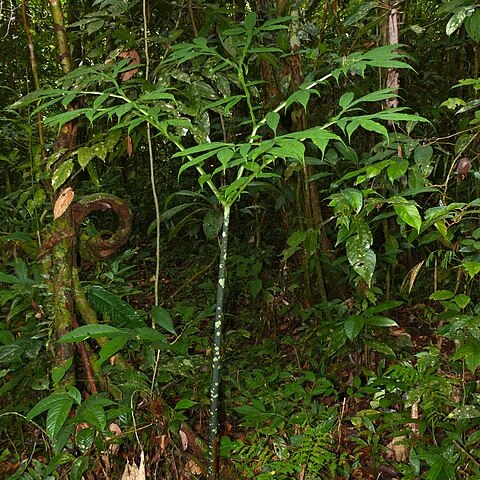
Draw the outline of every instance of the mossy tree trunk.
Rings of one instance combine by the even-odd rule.
[[[74,323],[74,300],[73,271],[75,263],[75,231],[71,208],[68,208],[63,215],[53,221],[50,233],[52,238],[59,240],[50,242],[50,257],[48,273],[49,291],[52,296],[51,300],[54,332],[57,339],[71,330]],[[50,5],[56,42],[59,63],[63,74],[71,72],[73,67],[61,4],[59,0],[50,0]],[[68,153],[76,144],[77,122],[70,122],[63,125],[54,143],[54,151],[65,149]],[[63,365],[73,355],[73,343],[55,343],[55,366]],[[73,372],[65,377],[65,382],[74,382]],[[53,164],[52,169],[58,169],[62,160]],[[52,201],[56,201],[56,195],[52,193]],[[67,108],[74,108],[72,105]]]

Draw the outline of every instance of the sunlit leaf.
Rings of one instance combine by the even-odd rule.
[[[416,206],[412,204],[405,204],[394,204],[394,208],[396,213],[404,222],[416,229],[419,234],[422,224],[422,220],[419,212]]]
[[[196,405],[197,402],[194,401],[189,399],[182,399],[178,401],[174,408],[176,409],[174,410],[183,410],[188,409],[195,405]]]
[[[271,128],[275,134],[280,120],[280,115],[276,112],[269,112],[266,116],[266,121],[267,125]]]
[[[56,401],[51,403],[48,410],[46,424],[46,431],[50,439],[55,438],[67,419],[74,401],[69,397],[59,397]]]
[[[348,107],[352,102],[354,98],[354,93],[352,92],[346,92],[340,97],[339,102],[340,107],[341,107],[344,109],[348,108]]]
[[[387,169],[387,174],[390,181],[393,184],[395,180],[403,176],[407,172],[409,163],[406,159],[400,157],[396,157],[392,159],[390,164]]]
[[[356,212],[357,213],[359,213],[362,207],[363,203],[363,196],[361,191],[357,189],[351,188],[347,188],[343,190],[342,189],[342,193]]]
[[[462,266],[468,274],[469,275],[471,279],[480,272],[480,262],[471,261],[467,261],[466,260],[462,261]]]
[[[83,325],[64,335],[59,339],[59,342],[67,343],[84,341],[88,338],[109,337],[121,335],[124,336],[125,334],[124,332],[113,326],[104,324],[93,324],[91,325]]]
[[[74,165],[72,159],[68,159],[61,163],[61,164],[54,172],[52,176],[52,187],[55,192],[63,183],[65,183],[69,179],[72,173]]]

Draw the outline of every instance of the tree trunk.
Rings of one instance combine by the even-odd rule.
[[[44,263],[48,268],[49,291],[52,296],[52,306],[53,324],[55,335],[58,338],[71,330],[74,323],[74,298],[73,271],[75,264],[75,231],[71,208],[68,208],[64,214],[53,221],[50,240],[50,260]],[[53,22],[59,62],[64,75],[71,72],[73,68],[60,0],[50,0],[50,5]],[[77,122],[71,121],[63,126],[54,143],[54,152],[62,149],[71,150],[76,144]],[[55,343],[55,366],[59,366],[65,363],[74,354],[74,346],[70,343]],[[70,383],[75,382],[72,368],[65,378],[65,382]],[[56,169],[63,160],[59,160],[51,169]],[[56,195],[53,195],[53,203],[56,199]],[[69,105],[68,109],[75,108]]]

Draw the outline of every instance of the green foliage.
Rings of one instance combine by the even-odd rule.
[[[377,46],[388,16],[375,2],[350,2],[336,11],[327,3],[275,18],[261,10],[241,12],[229,4],[217,6],[194,1],[189,12],[173,3],[148,11],[149,75],[145,77],[144,50],[141,3],[110,0],[87,5],[65,3],[73,49],[82,66],[55,82],[51,33],[35,3],[29,12],[44,85],[52,86],[29,94],[21,29],[15,21],[12,25],[15,48],[5,50],[7,83],[15,80],[15,91],[0,89],[1,107],[16,103],[1,115],[0,200],[0,427],[9,445],[0,443],[0,461],[18,461],[19,469],[8,478],[82,478],[116,442],[132,456],[139,443],[153,459],[171,458],[181,477],[192,473],[184,458],[202,456],[209,377],[205,364],[212,353],[211,339],[214,262],[227,210],[232,218],[228,281],[221,280],[228,291],[224,377],[219,386],[227,392],[220,452],[239,478],[359,478],[374,475],[365,467],[385,463],[391,440],[402,438],[407,459],[388,462],[407,478],[477,478],[478,472],[480,407],[475,376],[480,365],[478,296],[475,286],[480,269],[478,215],[478,67],[473,60],[479,42],[480,8],[471,0],[406,2],[401,36],[406,46]],[[83,371],[75,356],[57,364],[49,357],[53,340],[51,298],[42,264],[49,253],[51,193],[71,184],[79,196],[105,188],[128,197],[136,218],[132,248],[114,259],[89,267],[83,253],[89,237],[104,235],[91,220],[81,227],[80,258],[88,269],[81,274],[88,300],[101,322],[81,326],[63,335],[61,343],[85,343],[101,394],[83,394],[87,381],[81,372],[76,386],[63,386],[71,373]],[[154,177],[163,204],[161,234],[160,306],[152,306],[153,217],[144,141],[153,137]],[[52,152],[55,132],[71,120],[78,120],[78,146]],[[183,453],[172,444],[193,440],[178,437],[183,422],[195,430],[197,448]],[[37,112],[44,116],[48,155],[44,161],[35,139]],[[35,427],[52,450],[36,461],[32,431]],[[384,87],[386,70],[400,71],[400,92]],[[303,204],[313,192],[322,216],[313,222]],[[383,108],[393,98],[414,109]],[[314,302],[322,281],[328,294],[319,305]],[[113,479],[124,466],[111,454]],[[420,416],[412,420],[411,409],[418,404]],[[122,432],[112,439],[112,424]],[[305,123],[292,127],[305,112]],[[410,433],[415,422],[420,435]]]

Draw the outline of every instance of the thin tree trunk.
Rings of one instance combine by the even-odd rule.
[[[71,208],[68,208],[64,214],[53,221],[51,233],[52,237],[57,236],[60,240],[52,245],[49,279],[50,285],[49,290],[52,294],[53,314],[53,322],[56,338],[60,337],[72,329],[74,322],[74,296],[73,271],[75,264],[75,231]],[[60,0],[50,0],[50,5],[53,22],[59,62],[64,74],[71,72],[73,68]],[[63,148],[70,150],[76,145],[77,123],[73,121],[64,125],[54,143],[54,150],[58,151]],[[74,353],[74,346],[70,343],[56,343],[55,364],[59,366],[66,362]],[[73,382],[74,378],[72,369],[65,378],[65,382]],[[60,163],[56,163],[53,168],[58,168]]]
[[[34,45],[28,21],[28,14],[26,0],[22,0],[21,7],[23,23],[28,45],[30,58],[30,62],[34,87],[37,92],[40,88],[40,83],[38,70],[38,66],[36,58]],[[46,153],[44,137],[42,115],[38,110],[37,114],[39,143],[41,152],[41,157],[44,161],[46,157]]]
[[[223,217],[224,215],[221,242],[221,248],[219,260],[219,267],[217,287],[216,310],[215,317],[212,368],[211,395],[210,412],[210,432],[209,445],[210,449],[209,464],[209,474],[210,480],[217,480],[218,476],[218,464],[217,460],[218,442],[218,413],[220,386],[220,372],[222,357],[222,352],[221,354],[223,329],[222,327],[224,314],[223,310],[224,306],[224,297],[227,268],[226,269],[227,255],[228,235],[230,211],[230,205],[224,205]]]

